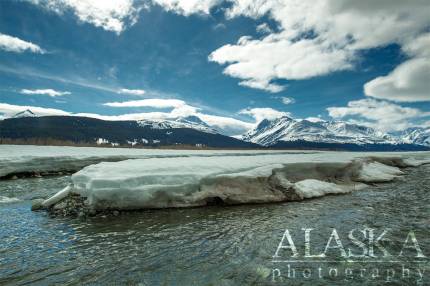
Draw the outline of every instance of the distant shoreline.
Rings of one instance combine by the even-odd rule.
[[[49,138],[19,139],[0,138],[0,145],[24,145],[47,146],[80,147],[118,148],[135,149],[185,150],[274,150],[325,151],[358,152],[385,152],[430,151],[429,147],[419,145],[403,144],[394,145],[378,144],[367,145],[349,144],[327,143],[300,141],[283,142],[284,144],[276,146],[264,147],[266,146],[256,147],[221,147],[199,146],[183,144],[167,145],[148,145],[138,144],[133,146],[130,144],[122,144],[113,145],[108,143],[104,144],[91,143],[87,142],[77,142],[67,141]]]

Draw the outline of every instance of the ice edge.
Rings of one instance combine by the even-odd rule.
[[[174,180],[170,183],[161,184],[156,178],[144,174],[118,181],[114,178],[104,181],[99,177],[98,168],[104,168],[96,165],[92,168],[86,168],[72,176],[72,184],[42,203],[42,208],[58,210],[68,205],[60,202],[72,195],[85,200],[84,207],[93,211],[114,210],[132,210],[205,206],[217,204],[227,205],[297,201],[333,194],[342,194],[365,188],[367,183],[378,183],[391,181],[404,174],[399,168],[414,167],[430,163],[430,160],[418,160],[409,158],[393,157],[368,157],[341,162],[313,162],[277,164],[270,164],[227,174],[213,174],[201,176],[188,177],[181,183],[175,184]]]

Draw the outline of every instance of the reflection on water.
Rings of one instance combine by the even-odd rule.
[[[118,216],[96,217],[82,221],[78,219],[53,218],[42,212],[30,212],[30,200],[39,197],[45,197],[64,187],[69,181],[69,177],[0,181],[0,196],[17,197],[22,201],[0,205],[0,284],[17,285],[32,283],[36,285],[62,284],[67,285],[86,284],[179,285],[272,285],[272,269],[286,270],[286,266],[271,261],[286,227],[290,230],[299,250],[303,250],[303,227],[314,228],[312,242],[317,252],[324,248],[332,228],[336,228],[343,240],[352,228],[370,227],[379,230],[391,228],[392,250],[397,253],[409,230],[413,229],[424,252],[430,251],[430,203],[429,189],[430,177],[430,167],[409,170],[407,177],[392,183],[375,186],[363,191],[341,196],[331,196],[303,202],[275,204],[149,211],[122,213]],[[314,284],[319,285],[344,285],[345,281],[341,279],[319,278],[314,276],[308,279],[286,280],[292,285]],[[352,285],[372,284],[379,285],[385,281],[367,277],[347,281]],[[416,285],[416,278],[405,280],[395,280],[394,285]],[[430,272],[428,262],[419,264]],[[337,262],[329,265],[343,267],[345,263]],[[298,271],[307,265],[294,265]],[[429,282],[428,272],[423,285]],[[374,267],[363,263],[360,267]]]

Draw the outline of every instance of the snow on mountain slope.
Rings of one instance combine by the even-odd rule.
[[[151,120],[143,119],[137,121],[139,125],[144,126],[149,126],[154,129],[159,129],[182,128],[190,128],[209,133],[220,133],[216,129],[211,127],[197,116],[189,116],[185,117],[181,117],[169,119]],[[16,113],[12,118],[37,117],[39,115],[28,109]]]
[[[309,120],[295,119],[286,116],[271,120],[264,119],[252,130],[241,136],[234,136],[234,138],[266,146],[270,146],[280,142],[305,141],[319,143],[354,144],[362,145],[363,144],[412,144],[426,146],[430,146],[430,128],[413,127],[401,132],[387,134],[372,128],[356,124],[339,121]],[[144,119],[136,121],[140,126],[155,129],[166,129],[189,128],[208,133],[215,134],[223,134],[223,132],[214,128],[197,116],[188,116],[168,119],[150,120]],[[15,114],[12,118],[16,118],[35,117],[40,116],[32,111],[28,109]]]
[[[392,144],[397,142],[396,139],[388,135],[370,128],[354,124],[336,121],[323,121],[313,122],[306,120],[298,120],[285,116],[270,121],[266,120],[261,121],[255,129],[245,134],[242,138],[243,140],[267,146],[273,145],[280,141],[292,141],[303,140],[311,142],[336,143],[371,144],[378,143],[387,143]]]
[[[139,120],[138,123],[141,126],[149,126],[153,129],[161,129],[182,128],[190,128],[194,129],[208,133],[219,133],[218,131],[211,127],[206,123],[196,116],[189,116],[187,117],[180,117],[175,119],[167,120]]]
[[[430,146],[430,127],[428,128],[411,128],[407,130],[400,135],[403,142],[411,144],[417,144],[421,145]]]

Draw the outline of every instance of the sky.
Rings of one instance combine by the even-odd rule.
[[[40,115],[79,115],[111,120],[171,119],[183,116],[195,115],[229,135],[242,134],[264,118],[271,119],[286,115],[298,119],[321,120],[341,120],[373,127],[386,132],[402,131],[410,127],[430,127],[430,1],[426,0],[263,0],[0,0],[0,118],[7,118],[27,108]]]

